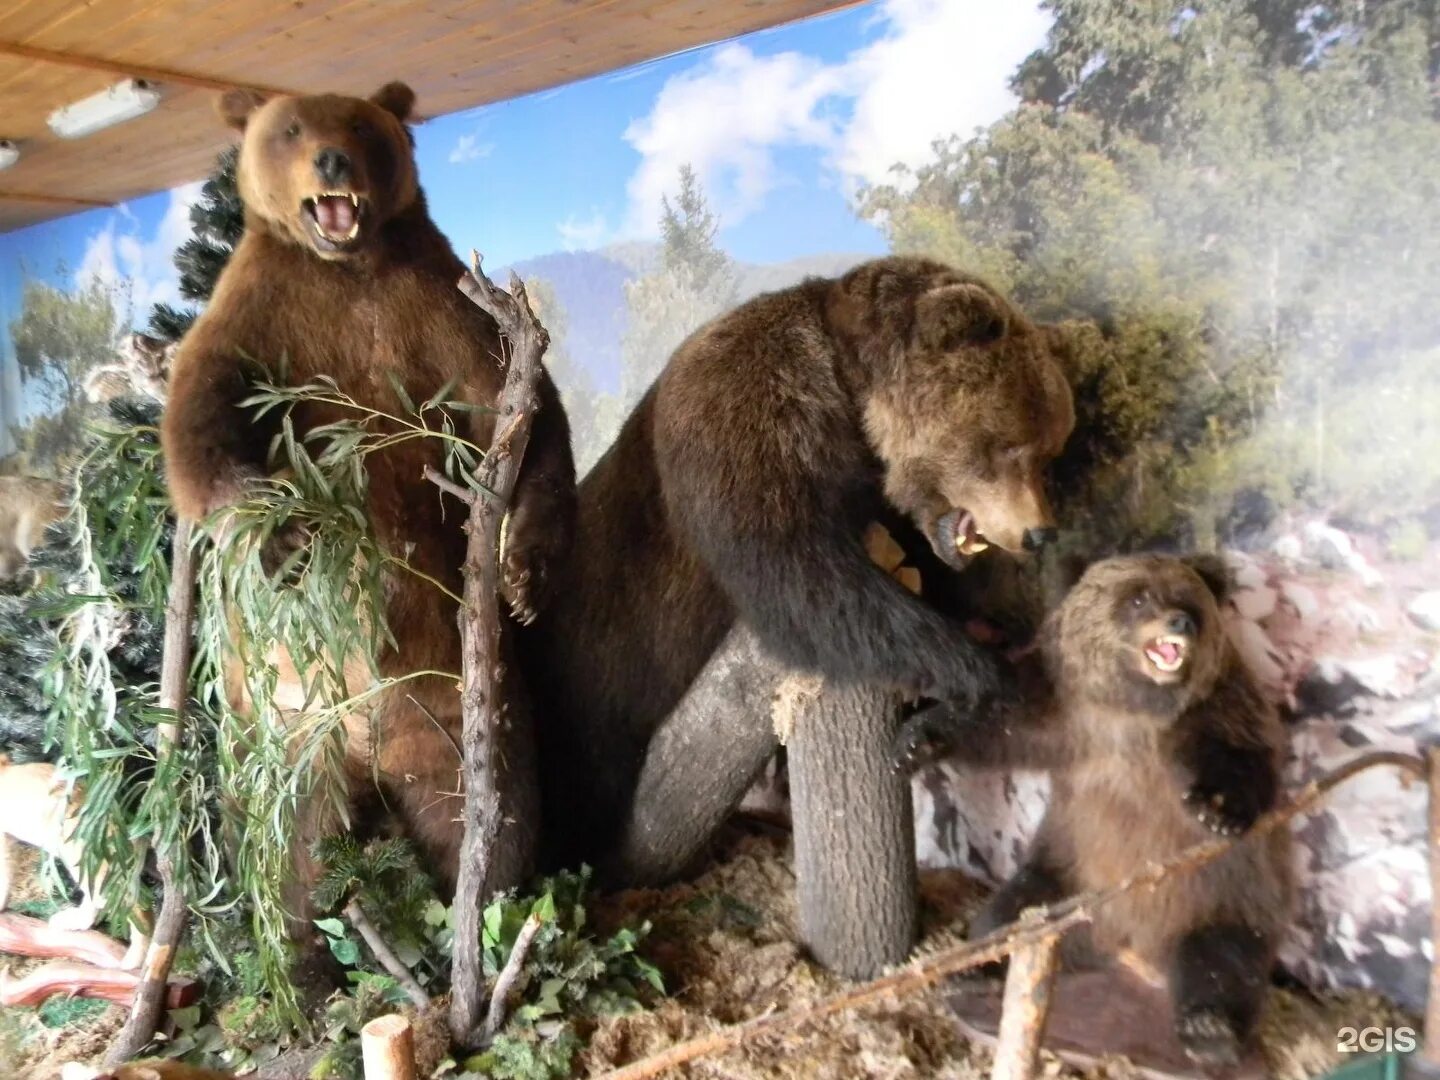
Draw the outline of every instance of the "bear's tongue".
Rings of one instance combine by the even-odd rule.
[[[348,196],[324,195],[316,198],[314,212],[317,223],[322,231],[332,237],[347,237],[356,223],[356,208]]]
[[[1156,655],[1167,665],[1174,665],[1180,657],[1180,648],[1175,642],[1159,640],[1149,645],[1147,649],[1152,655]]]

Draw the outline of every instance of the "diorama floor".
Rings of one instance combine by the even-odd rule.
[[[672,994],[655,1009],[606,1019],[593,1030],[575,1075],[591,1078],[719,1026],[814,1002],[844,987],[844,983],[808,960],[797,941],[794,879],[785,835],[736,828],[726,836],[711,867],[693,881],[657,890],[635,890],[593,900],[592,913],[602,929],[649,920],[653,928],[642,950],[663,969]],[[929,991],[838,1015],[690,1064],[664,1075],[710,1080],[752,1080],[766,1076],[791,1080],[979,1080],[990,1073],[990,1050],[965,1035],[952,1007],[956,984],[940,984]],[[1377,996],[1360,992],[1319,995],[1279,988],[1273,990],[1259,1045],[1264,1071],[1276,1080],[1320,1077],[1347,1060],[1336,1048],[1341,1027],[1419,1025]],[[95,1007],[59,1027],[42,1028],[32,1010],[11,1010],[0,1027],[0,1061],[8,1064],[3,1075],[24,1080],[55,1080],[64,1061],[98,1061],[124,1019],[121,1009]],[[985,894],[983,888],[953,871],[922,872],[923,953],[954,943]],[[1051,1077],[1138,1078],[1146,1074],[1122,1057],[1104,1058],[1082,1071],[1046,1052],[1042,1072]],[[0,955],[0,978],[20,974],[34,962]],[[420,1061],[421,1076],[437,1062]]]

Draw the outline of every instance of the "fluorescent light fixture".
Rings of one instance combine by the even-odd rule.
[[[0,171],[15,164],[20,156],[19,147],[10,139],[0,139]]]
[[[113,125],[139,117],[153,110],[160,100],[160,93],[153,84],[141,79],[127,79],[87,98],[56,110],[49,115],[47,122],[53,133],[63,138],[79,138]]]

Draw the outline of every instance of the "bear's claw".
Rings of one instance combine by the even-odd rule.
[[[922,768],[948,756],[953,747],[953,735],[946,724],[923,712],[904,720],[892,738],[889,753],[891,768],[903,775],[912,775]]]
[[[1176,1035],[1189,1058],[1197,1063],[1213,1067],[1230,1067],[1238,1064],[1241,1047],[1240,1040],[1231,1021],[1218,1011],[1203,1009],[1182,1015],[1176,1022]]]
[[[1235,837],[1241,835],[1253,825],[1258,815],[1252,808],[1239,805],[1236,800],[1228,798],[1226,793],[1210,790],[1196,783],[1189,788],[1183,798],[1199,823],[1215,834],[1226,837]]]

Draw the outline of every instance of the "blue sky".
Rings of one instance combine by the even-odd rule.
[[[1048,22],[1031,0],[876,0],[868,4],[522,98],[429,121],[416,131],[420,172],[436,221],[462,253],[479,246],[492,268],[566,248],[585,249],[654,236],[661,197],[673,189],[680,164],[693,166],[722,222],[719,242],[737,259],[766,264],[826,252],[880,252],[883,238],[853,213],[853,193],[863,183],[883,180],[895,162],[922,163],[932,140],[989,124],[1014,105],[1004,83],[1018,62],[1041,42]],[[95,276],[128,292],[138,324],[154,302],[176,297],[170,253],[188,234],[187,210],[197,184],[0,236],[0,369],[0,395],[17,391],[8,325],[19,313],[22,279],[28,274],[66,287]]]

